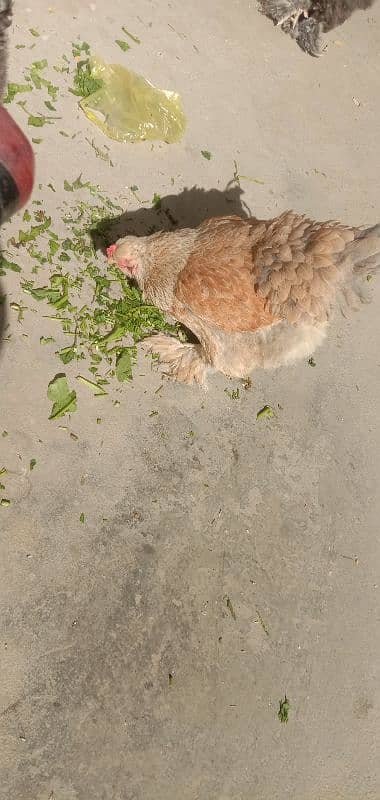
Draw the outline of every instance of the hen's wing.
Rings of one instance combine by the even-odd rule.
[[[265,306],[267,299],[256,293],[252,276],[252,247],[257,238],[266,229],[264,224],[243,220],[237,217],[209,219],[199,227],[199,233],[191,254],[177,281],[174,292],[176,300],[182,303],[195,314],[226,332],[253,331],[268,325],[275,321],[275,315]]]
[[[342,284],[347,273],[344,252],[349,242],[353,241],[358,231],[335,222],[316,223],[293,212],[286,212],[279,217],[267,223],[265,231],[252,249],[252,274],[256,292],[264,301],[264,309],[274,316],[286,319],[291,323],[319,324],[327,320],[336,295],[337,288]],[[349,290],[348,285],[344,290],[350,303]]]

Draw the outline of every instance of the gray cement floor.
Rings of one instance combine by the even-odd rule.
[[[223,389],[236,386],[219,375],[210,378],[208,392],[166,383],[158,395],[161,378],[142,361],[132,384],[122,391],[119,408],[106,400],[97,426],[101,400],[78,386],[78,411],[67,424],[77,440],[48,419],[47,383],[58,370],[53,350],[39,346],[39,336],[52,333],[40,307],[20,326],[8,303],[24,300],[17,274],[1,278],[13,336],[1,349],[1,426],[9,435],[0,439],[11,505],[1,509],[0,566],[1,629],[0,642],[0,797],[10,800],[380,800],[379,476],[380,428],[379,288],[374,281],[374,303],[349,319],[336,318],[327,344],[315,355],[316,368],[304,363],[278,372],[254,374],[252,388],[233,401]],[[318,218],[338,218],[355,225],[379,221],[379,3],[329,36],[329,53],[319,61],[309,58],[244,0],[179,2],[95,3],[56,0],[49,14],[42,0],[34,0],[31,8],[17,7],[11,42],[29,47],[12,50],[10,80],[21,81],[24,67],[45,56],[53,65],[79,35],[107,60],[124,62],[159,85],[182,93],[189,127],[181,145],[111,145],[113,168],[97,158],[85,139],[106,142],[77,110],[76,99],[65,91],[56,105],[64,121],[28,134],[40,137],[36,192],[52,215],[63,195],[62,180],[79,174],[125,197],[127,185],[138,184],[142,198],[179,194],[193,185],[222,192],[233,176],[235,159],[241,173],[261,182],[242,180],[243,200],[255,215],[270,216],[290,207]],[[204,203],[178,201],[183,221],[223,208],[224,197],[213,191]],[[114,45],[123,24],[143,42],[124,54]],[[276,712],[285,692],[290,701],[289,722],[281,725]],[[278,411],[275,419],[256,422],[256,412],[266,403]],[[10,110],[24,127],[27,118],[14,102]],[[57,125],[79,135],[74,140],[57,135]],[[202,148],[213,152],[209,162],[200,155]],[[33,473],[27,472],[30,458],[38,460]],[[12,220],[10,232],[20,228],[20,218]],[[33,26],[42,34],[34,39],[27,30]],[[58,198],[45,186],[51,181],[57,188]]]

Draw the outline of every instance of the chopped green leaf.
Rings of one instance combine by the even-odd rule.
[[[7,89],[7,93],[3,100],[3,104],[8,104],[12,102],[15,96],[19,93],[30,92],[32,91],[32,87],[28,84],[8,83]]]
[[[77,407],[76,398],[76,394],[75,390],[70,390],[65,374],[57,374],[49,384],[47,394],[49,399],[53,404],[49,419],[55,419],[67,413],[75,412]]]
[[[115,42],[120,48],[121,50],[125,52],[129,50],[130,49],[130,45],[126,42],[122,40],[117,39]]]
[[[313,357],[310,357],[308,360],[308,362],[309,366],[314,367],[316,366],[316,363]]]
[[[26,231],[20,230],[19,233],[19,242],[22,243],[33,241],[40,235],[47,230],[51,225],[51,217],[47,218],[40,224],[32,226],[30,230]]]
[[[156,210],[160,210],[161,208],[161,196],[156,193],[154,193],[152,204]]]
[[[283,700],[279,700],[279,706],[278,717],[281,723],[287,723],[288,721],[288,717],[290,706],[287,696],[285,695]]]
[[[132,347],[128,347],[122,349],[119,353],[116,360],[116,376],[118,381],[122,382],[127,381],[132,379],[132,366],[136,358],[136,348]]]
[[[275,413],[271,407],[266,405],[259,411],[258,411],[256,416],[257,420],[265,418],[271,418],[275,416]]]
[[[48,117],[43,116],[29,115],[28,120],[28,125],[34,127],[42,127],[49,122],[47,118]]]
[[[74,359],[76,355],[76,352],[75,347],[69,346],[62,349],[57,353],[59,357],[64,364],[68,363]]]
[[[5,438],[9,435],[8,432],[9,431],[3,430],[2,435],[3,438]]]
[[[36,465],[37,463],[36,458],[35,460],[34,458],[30,460],[30,471],[32,471]]]
[[[211,152],[206,150],[202,150],[201,153],[202,156],[207,160],[211,160],[212,156]]]
[[[50,239],[49,242],[49,250],[51,255],[54,256],[58,251],[60,246],[58,242],[56,240],[52,239]],[[55,191],[54,187],[53,186],[53,191]]]
[[[41,345],[46,345],[51,343],[55,343],[55,339],[52,337],[47,337],[41,336],[39,341]]]
[[[37,38],[40,37],[40,33],[34,28],[30,28],[29,31],[30,32],[32,36]]]
[[[141,44],[141,40],[136,36],[132,34],[127,30],[125,26],[122,26],[122,30],[124,33],[126,35],[133,41],[137,44]]]
[[[72,43],[72,53],[74,57],[79,57],[84,53],[89,56],[90,50],[90,45],[86,42],[85,41],[81,43]]]
[[[86,97],[100,89],[103,84],[102,80],[93,77],[90,63],[88,59],[87,60],[78,62],[74,80],[74,87],[70,91],[74,94],[80,97]]]
[[[40,144],[43,140],[42,138],[32,137],[32,142],[35,144]]]
[[[34,61],[31,66],[31,69],[38,71],[42,71],[48,67],[48,63],[47,59],[43,59],[38,61]]]
[[[87,137],[86,140],[90,145],[93,149],[97,157],[98,157],[107,162],[112,166],[113,166],[112,162],[109,155],[107,151],[109,149],[106,145],[104,150],[103,150],[95,144],[94,140],[89,140]]]
[[[8,261],[1,253],[0,256],[0,275],[6,275],[5,271],[6,269],[10,270],[14,272],[21,272],[21,267],[15,263],[13,262]]]
[[[81,524],[82,522],[82,525],[85,521],[85,516],[83,512],[80,515],[79,520]]]
[[[92,189],[97,189],[88,182],[82,182],[82,173],[71,183],[65,179],[64,182],[64,188],[66,191],[73,192],[73,191],[85,188]]]
[[[99,384],[88,379],[83,376],[79,375],[77,376],[76,376],[79,381],[88,386],[91,388],[96,390],[94,393],[95,396],[104,396],[108,394]]]
[[[48,110],[55,112],[56,110],[56,109],[51,102],[52,101],[46,100],[48,101],[44,101],[45,106],[49,109]]]
[[[0,501],[0,506],[5,507],[11,506],[10,505],[10,500],[6,498],[2,498]]]

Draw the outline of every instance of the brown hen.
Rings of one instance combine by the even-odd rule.
[[[324,339],[333,307],[339,300],[343,311],[346,305],[354,307],[365,298],[366,275],[380,267],[380,225],[363,230],[334,222],[315,222],[293,212],[286,212],[274,219],[265,221],[235,217],[213,218],[205,221],[198,228],[159,233],[140,238],[129,236],[108,248],[107,254],[128,276],[136,280],[146,300],[155,304],[193,332],[198,342],[185,344],[170,336],[158,334],[144,341],[166,366],[166,372],[178,381],[203,383],[207,370],[213,368],[230,376],[245,378],[257,367],[272,368],[282,366],[311,355]]]

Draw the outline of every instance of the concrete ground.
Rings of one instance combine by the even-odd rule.
[[[315,356],[316,363],[254,375],[252,388],[233,400],[227,393],[239,385],[220,376],[211,377],[206,391],[165,382],[141,359],[133,382],[119,393],[120,407],[77,384],[78,410],[69,420],[48,421],[47,384],[60,368],[52,348],[39,346],[39,336],[52,334],[45,305],[34,304],[21,326],[10,303],[27,302],[14,272],[1,279],[12,337],[1,346],[1,366],[1,459],[10,507],[0,507],[1,678],[0,683],[0,797],[9,800],[380,800],[379,480],[380,426],[379,288],[374,280],[374,302],[349,319],[336,316],[328,341]],[[76,98],[64,89],[66,77],[50,71],[48,76],[63,87],[56,105],[63,120],[40,130],[24,129],[38,138],[36,194],[53,217],[65,195],[61,182],[79,175],[124,198],[131,213],[139,206],[126,187],[137,184],[142,199],[168,195],[182,225],[212,213],[242,209],[243,200],[256,216],[272,216],[290,207],[321,219],[336,218],[357,225],[379,221],[379,3],[328,36],[329,50],[320,61],[309,58],[257,11],[255,3],[232,0],[159,3],[140,0],[136,3],[56,1],[49,13],[43,0],[35,0],[28,9],[16,4],[9,80],[21,82],[24,68],[37,58],[56,64],[78,36],[107,60],[122,62],[164,87],[181,92],[189,123],[182,144],[165,146],[110,144],[113,167],[98,158],[85,139],[108,143],[77,109]],[[142,40],[125,54],[114,45],[123,24]],[[244,193],[222,194],[234,174],[236,160]],[[285,693],[290,703],[288,724],[282,724],[276,714]],[[266,403],[276,410],[276,418],[256,421],[256,414]],[[22,225],[20,214],[2,234],[3,242]],[[23,127],[28,119],[15,101],[9,108]],[[196,185],[206,190],[201,203],[199,193],[182,194]],[[30,277],[31,262],[25,257],[22,277]],[[75,139],[58,135],[58,126],[77,135]],[[202,148],[212,152],[211,161],[200,156]]]

